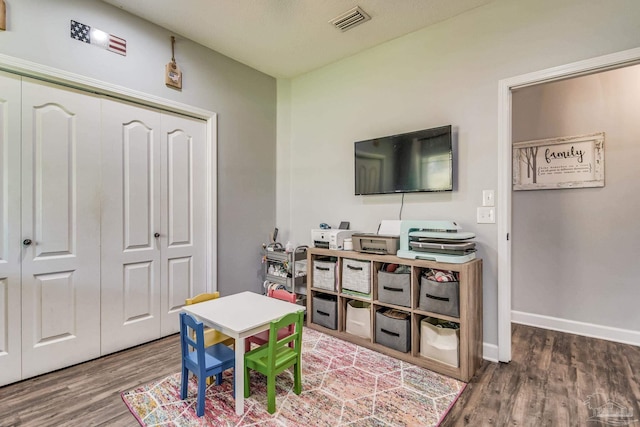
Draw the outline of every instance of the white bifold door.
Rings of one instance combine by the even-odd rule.
[[[100,234],[99,151],[100,99],[71,90],[5,73],[0,73],[0,280],[0,384],[6,384],[100,356]]]
[[[21,237],[22,329],[22,376],[25,378],[100,356],[100,98],[24,78],[22,82]]]
[[[185,299],[206,290],[207,167],[206,126],[203,121],[159,112],[136,105],[110,100],[102,100],[102,177],[103,181],[102,228],[102,296],[102,355],[179,331],[178,313]]]
[[[171,114],[11,74],[0,72],[0,386],[81,362],[180,331],[178,313],[185,299],[207,290],[208,244],[214,236],[207,236],[209,179],[210,151],[207,146],[207,126],[204,121]]]
[[[0,72],[0,385],[20,380],[21,376],[21,270],[20,265],[22,242],[20,223],[20,155],[21,79],[17,76]]]

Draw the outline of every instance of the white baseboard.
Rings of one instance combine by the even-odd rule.
[[[488,361],[497,363],[499,361],[498,358],[498,346],[494,344],[489,344],[485,342],[483,344],[483,359]]]
[[[640,346],[640,331],[629,330],[576,321],[535,314],[516,311],[511,311],[511,322],[536,327],[570,333],[578,335],[607,340],[631,345]]]

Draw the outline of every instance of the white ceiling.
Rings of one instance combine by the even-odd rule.
[[[360,0],[356,2],[352,0],[102,0],[169,30],[179,36],[190,39],[260,71],[277,78],[290,78],[315,69],[382,43],[460,14],[494,0]],[[371,20],[343,32],[335,28],[329,21],[358,5],[371,16]]]

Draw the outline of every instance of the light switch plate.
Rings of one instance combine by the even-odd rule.
[[[495,191],[493,190],[483,190],[482,197],[482,205],[486,207],[496,206],[495,205]]]
[[[495,207],[477,207],[477,223],[481,224],[482,223],[496,223],[495,214]]]

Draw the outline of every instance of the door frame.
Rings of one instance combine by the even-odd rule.
[[[498,96],[498,192],[499,196],[497,202],[498,283],[498,360],[502,362],[509,362],[511,358],[511,273],[512,269],[510,237],[512,217],[512,159],[511,155],[512,145],[512,90],[557,80],[580,76],[640,63],[640,48],[632,49],[593,58],[505,79],[499,81]]]
[[[206,233],[207,239],[206,246],[207,250],[206,261],[206,288],[209,293],[217,290],[217,241],[215,237],[217,229],[217,113],[207,110],[170,100],[62,70],[7,55],[0,54],[0,70],[65,86],[96,94],[102,95],[199,119],[206,121],[207,167],[207,216]]]

